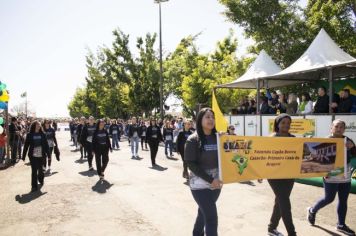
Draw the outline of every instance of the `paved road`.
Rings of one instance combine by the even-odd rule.
[[[175,235],[190,236],[197,210],[197,207],[182,176],[182,164],[180,160],[169,160],[164,157],[163,148],[160,148],[157,163],[166,169],[158,170],[150,168],[149,151],[140,151],[141,160],[131,160],[130,150],[127,142],[120,143],[122,149],[111,154],[109,164],[106,173],[107,182],[102,183],[98,182],[98,176],[87,171],[87,163],[79,160],[79,152],[74,152],[68,141],[68,133],[63,131],[57,134],[61,149],[62,156],[61,162],[53,161],[53,174],[45,178],[45,184],[40,193],[34,194],[29,194],[30,186],[30,167],[22,162],[13,167],[0,171],[0,235],[143,235],[160,235],[164,236]],[[259,184],[255,182],[225,185],[218,202],[219,220],[219,235],[265,235],[274,200],[271,189],[266,182]],[[305,219],[306,215],[306,208],[323,195],[323,189],[306,185],[296,184],[291,195],[294,219],[298,235],[339,235],[334,228],[337,219],[336,214],[336,202],[321,211],[317,217],[318,228],[309,226]],[[347,223],[356,230],[356,195],[350,195]],[[282,221],[280,231],[285,232]]]

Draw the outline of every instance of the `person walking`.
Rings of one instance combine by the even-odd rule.
[[[93,135],[93,150],[95,154],[96,165],[97,169],[97,173],[100,179],[103,180],[104,178],[104,173],[106,168],[109,161],[109,149],[111,153],[112,151],[112,147],[111,147],[109,135],[105,127],[105,120],[102,119],[98,121],[96,125],[96,129]]]
[[[268,179],[268,182],[273,191],[275,195],[275,201],[272,214],[268,228],[268,235],[273,236],[278,236],[282,235],[277,229],[281,217],[283,221],[289,236],[296,236],[295,226],[294,226],[292,217],[290,197],[294,184],[295,180],[293,179]],[[291,117],[287,114],[281,114],[275,118],[274,125],[274,132],[273,137],[296,137],[289,133],[291,123]]]
[[[150,150],[151,161],[152,167],[156,167],[157,166],[156,162],[156,158],[158,150],[159,144],[162,140],[163,142],[162,134],[160,128],[157,124],[155,119],[152,118],[150,121],[150,125],[147,129],[146,139],[148,143]]]
[[[56,134],[55,130],[51,127],[51,124],[49,120],[45,120],[44,123],[44,133],[45,133],[49,148],[49,155],[44,160],[44,171],[46,171],[47,171],[50,175],[51,171],[52,155],[54,148],[54,146],[57,146],[58,149],[58,142],[57,144]],[[46,170],[47,166],[47,162],[48,164],[48,169]]]
[[[173,126],[170,121],[166,121],[165,125],[163,129],[163,138],[165,145],[165,154],[167,158],[172,158],[173,150],[173,130],[174,130],[172,126]],[[169,154],[168,152],[169,149]]]
[[[189,178],[187,162],[185,161],[184,154],[184,150],[185,144],[189,136],[193,133],[191,130],[191,122],[189,121],[185,121],[183,125],[184,126],[183,130],[179,132],[177,139],[177,151],[180,155],[182,159],[183,165],[183,175],[182,173],[183,178],[187,179]]]
[[[205,234],[207,236],[218,236],[218,214],[216,204],[217,201],[221,192],[222,183],[219,179],[218,164],[218,152],[214,112],[209,108],[204,108],[198,112],[196,124],[197,130],[194,134],[190,135],[185,146],[184,157],[187,162],[190,173],[189,183],[192,195],[198,206],[198,211],[193,230],[193,236],[200,236]]]
[[[131,147],[132,159],[137,159],[139,158],[138,154],[140,131],[139,125],[137,124],[137,120],[135,116],[134,118],[133,116],[131,125],[129,125],[128,132],[128,136],[131,141]]]
[[[120,149],[118,135],[119,137],[119,127],[116,120],[114,120],[116,119],[112,120],[109,130],[109,134],[111,135],[112,139],[112,147],[114,151],[116,146],[117,150],[119,150]]]
[[[356,150],[355,143],[349,138],[344,135],[346,124],[345,122],[339,119],[337,119],[332,122],[331,131],[329,138],[346,138],[347,140],[346,146],[347,152],[346,158],[347,164],[345,167],[347,171],[347,176],[340,176],[324,177],[323,181],[324,185],[324,196],[313,205],[312,207],[308,208],[308,220],[311,225],[315,225],[316,214],[323,208],[333,202],[337,193],[339,199],[337,209],[338,222],[336,226],[337,231],[341,232],[347,235],[355,235],[355,232],[346,225],[346,218],[348,197],[351,189],[351,164],[350,166],[351,158],[356,158]]]
[[[31,192],[38,191],[38,181],[42,187],[44,184],[44,175],[43,164],[45,161],[46,156],[50,155],[48,143],[46,136],[43,131],[41,125],[39,121],[35,121],[31,124],[30,131],[26,137],[24,148],[22,156],[22,160],[25,161],[26,156],[28,152],[28,154],[30,161],[32,173],[31,176]]]
[[[94,117],[92,116],[89,117],[89,122],[88,124],[84,126],[81,137],[82,141],[82,143],[85,143],[85,145],[87,152],[87,156],[89,168],[89,171],[93,171],[94,170],[92,166],[93,156],[93,147],[92,142],[94,133],[96,129],[96,127],[94,121]]]

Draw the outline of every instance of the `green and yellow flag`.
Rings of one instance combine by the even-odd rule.
[[[215,96],[215,92],[213,90],[212,105],[212,110],[213,110],[215,114],[216,130],[219,131],[225,132],[227,131],[228,123],[223,115],[223,114],[220,109]]]

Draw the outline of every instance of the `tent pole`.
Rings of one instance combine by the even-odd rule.
[[[256,111],[258,115],[260,112],[260,84],[258,78],[256,81],[257,85],[256,83],[257,92],[256,105]]]
[[[333,67],[329,68],[328,73],[329,71],[328,75],[329,85],[329,114],[332,114],[332,109],[331,105],[333,100],[333,73],[332,68]]]

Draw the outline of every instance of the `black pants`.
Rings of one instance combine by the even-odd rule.
[[[47,161],[48,159],[48,164],[49,168],[51,165],[52,157],[53,149],[55,148],[51,147],[49,148],[50,154],[47,158],[44,158],[44,166],[43,164],[44,168],[45,170],[47,166]]]
[[[187,174],[188,170],[188,166],[187,163],[184,159],[184,151],[180,153],[183,163],[183,168],[185,173],[186,172]]]
[[[277,228],[280,219],[282,219],[287,230],[289,236],[293,236],[296,235],[295,228],[293,222],[292,216],[291,209],[290,195],[294,185],[294,179],[278,179],[276,180],[268,180],[269,183],[275,195],[275,202],[272,215],[270,220],[269,229],[272,230]]]
[[[95,156],[97,171],[98,175],[101,176],[105,170],[107,166],[109,159],[108,153],[109,151],[107,147],[99,147],[97,151],[95,152]]]
[[[145,137],[143,137],[145,136],[141,137],[141,147],[143,151],[143,145],[145,142],[145,149],[147,149],[147,142]]]
[[[93,150],[92,143],[88,142],[86,142],[86,146],[87,156],[89,168],[92,168],[93,154]]]
[[[38,183],[36,182],[40,182],[43,186],[44,181],[44,177],[43,164],[45,162],[45,158],[41,157],[30,157],[31,171],[32,169],[31,179],[31,183],[32,189],[37,189],[38,187]]]
[[[148,142],[150,148],[151,160],[152,165],[156,165],[156,156],[158,151],[159,141],[152,140]]]
[[[80,148],[81,158],[87,156],[87,153],[85,145],[82,145],[81,143]]]
[[[194,199],[198,205],[198,214],[194,226],[193,232],[193,236],[200,236],[204,235],[204,227],[205,229],[205,236],[217,236],[218,221],[218,217],[216,203],[219,197],[221,190],[219,189],[216,190],[204,189],[201,190],[191,190]]]
[[[11,152],[11,162],[14,163],[16,162],[17,154],[18,156],[18,152],[19,148],[18,150],[19,141],[17,140],[12,140],[14,141],[10,142]]]

